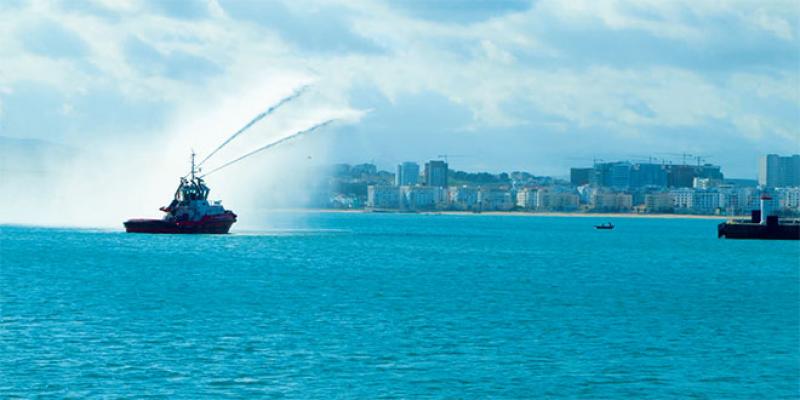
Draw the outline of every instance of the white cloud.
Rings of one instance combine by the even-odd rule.
[[[770,15],[762,9],[759,9],[754,16],[754,21],[755,25],[762,29],[770,32],[774,34],[778,37],[785,40],[790,40],[794,38],[795,34],[790,23],[785,19],[778,16]]]
[[[60,114],[67,116],[71,115],[73,113],[74,109],[73,105],[69,103],[63,103],[59,111]]]
[[[765,32],[784,41],[796,42],[797,10],[789,3],[662,1],[539,1],[530,9],[463,24],[414,18],[384,2],[286,3],[292,13],[340,12],[354,35],[376,44],[380,51],[328,53],[299,48],[273,27],[233,19],[217,1],[209,1],[209,17],[187,20],[148,12],[143,1],[96,2],[121,15],[119,19],[100,18],[86,13],[66,12],[47,2],[38,2],[20,12],[10,11],[0,15],[0,85],[10,88],[19,82],[36,81],[73,97],[109,86],[131,101],[161,100],[180,109],[174,119],[183,121],[186,110],[203,109],[202,104],[223,104],[238,96],[245,99],[231,116],[221,119],[228,124],[243,120],[299,76],[316,78],[315,84],[326,103],[314,105],[348,111],[352,88],[368,86],[394,101],[408,94],[434,93],[470,110],[472,117],[453,129],[490,133],[494,128],[524,127],[547,122],[561,129],[602,127],[602,131],[644,132],[656,128],[696,127],[720,120],[729,122],[749,141],[797,135],[796,121],[765,110],[755,110],[741,98],[755,96],[798,108],[798,72],[753,56],[755,67],[726,66],[727,58],[736,63],[746,56],[735,40],[726,41],[726,34],[745,35],[752,31]],[[21,25],[44,18],[55,20],[87,42],[90,53],[82,60],[51,58],[27,52],[16,33]],[[221,72],[202,82],[178,79],[162,73],[148,73],[124,48],[132,36],[163,56],[186,54],[219,66]],[[625,50],[603,40],[606,33],[613,39],[640,38]],[[675,46],[651,51],[646,45]],[[259,86],[265,81],[284,82],[275,86]],[[558,34],[571,39],[559,43]],[[656,58],[649,61],[637,52]]]

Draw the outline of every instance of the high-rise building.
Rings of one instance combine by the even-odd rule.
[[[770,154],[761,157],[759,161],[759,177],[758,181],[760,186],[767,187],[774,187],[777,182],[778,168],[778,164],[781,157],[775,154]]]
[[[437,161],[433,160],[426,163],[424,173],[425,185],[439,187],[448,187],[448,164],[443,161]]]
[[[413,186],[417,184],[419,180],[420,169],[418,164],[413,162],[404,162],[397,166],[397,173],[395,176],[395,182],[396,186]]]
[[[639,188],[648,186],[667,187],[667,172],[665,166],[661,164],[649,163],[639,163],[631,165],[630,178],[630,187],[635,188]]]
[[[591,183],[594,172],[594,168],[571,168],[570,173],[570,183],[575,186],[580,186]]]
[[[639,188],[649,186],[665,187],[667,184],[667,170],[665,166],[661,164],[649,163],[637,163],[633,164],[626,161],[602,163],[597,163],[593,169],[594,175],[590,174],[590,183],[595,183],[600,186],[618,189],[622,189]],[[574,171],[580,179],[581,173],[575,170],[571,171],[571,179]]]
[[[595,164],[594,168],[595,172],[594,182],[599,186],[620,189],[626,189],[630,187],[631,179],[631,164],[626,161],[618,161],[620,162],[601,163]]]
[[[694,178],[705,178],[717,181],[722,181],[724,177],[719,166],[709,164],[699,165],[678,164],[666,166],[667,174],[667,183],[669,187],[676,188],[693,188]]]
[[[784,187],[796,187],[800,186],[800,155],[782,156],[775,154],[769,154],[761,158],[759,168],[759,185],[769,188]]]
[[[720,181],[724,179],[724,175],[721,171],[721,167],[716,165],[708,164],[698,165],[696,168],[696,177],[701,178],[705,178]]]
[[[709,164],[699,165],[667,165],[649,162],[645,163],[633,163],[626,161],[596,163],[592,169],[574,168],[570,171],[571,184],[578,186],[587,183],[600,187],[611,188],[618,190],[627,190],[645,188],[684,187],[692,187],[694,178],[705,178],[716,181],[723,181],[723,175],[719,166]]]
[[[694,178],[696,177],[696,170],[694,166],[682,164],[676,165],[668,165],[668,186],[674,188],[688,188],[692,187]]]

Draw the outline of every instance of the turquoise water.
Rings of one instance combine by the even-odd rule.
[[[715,220],[617,219],[615,231],[594,231],[591,226],[606,219],[342,214],[309,214],[305,218],[274,222],[276,229],[225,236],[167,236],[129,235],[117,231],[0,227],[0,397],[113,397],[193,398],[216,397],[353,398],[397,397],[464,398],[797,398],[800,394],[800,248],[797,242],[729,241],[716,239]]]

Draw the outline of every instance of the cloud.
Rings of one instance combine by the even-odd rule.
[[[21,41],[26,49],[30,52],[39,55],[51,58],[80,58],[88,55],[88,47],[84,41],[74,32],[64,27],[54,20],[43,20],[24,25],[18,34]]]
[[[339,8],[317,4],[310,6],[304,3],[288,3],[272,2],[268,3],[228,0],[224,0],[219,3],[223,11],[233,19],[256,24],[263,28],[277,31],[283,40],[295,46],[302,51],[329,54],[337,54],[354,52],[363,53],[380,53],[382,48],[368,38],[357,34],[351,28],[352,20],[346,12]]]
[[[166,0],[144,0],[145,7],[149,10],[168,17],[179,19],[192,20],[206,18],[210,15],[209,10],[209,0],[182,0],[178,1]]]
[[[130,37],[124,44],[124,51],[127,61],[137,70],[147,76],[164,76],[171,79],[201,82],[222,72],[222,68],[212,61],[202,57],[178,50],[163,54],[151,46],[136,37]]]
[[[426,1],[417,0],[413,1],[396,2],[396,6],[413,17],[417,17],[436,22],[467,24],[476,23],[508,14],[528,10],[533,5],[533,0],[474,0],[470,1],[450,0]]]
[[[8,0],[0,3],[0,11],[13,11],[17,10],[21,8],[25,5],[25,1],[23,0]]]
[[[120,11],[125,10],[126,2],[120,1],[115,3],[96,0],[70,0],[66,1],[61,1],[55,4],[56,8],[65,13],[90,16],[107,19],[111,21],[119,21],[122,15]]]
[[[798,142],[798,88],[798,10],[792,2],[600,1],[553,1],[387,2],[379,0],[262,2],[215,0],[194,2],[88,1],[79,2],[39,2],[0,10],[0,85],[15,88],[15,97],[4,96],[6,126],[12,108],[19,114],[9,121],[21,130],[23,120],[34,115],[33,98],[39,96],[45,104],[73,105],[69,115],[46,116],[38,129],[77,132],[86,135],[137,135],[136,131],[183,118],[181,110],[245,94],[256,104],[237,117],[246,118],[283,86],[312,76],[329,109],[376,109],[362,120],[365,128],[339,127],[342,132],[358,132],[361,152],[341,146],[342,158],[359,158],[371,152],[387,159],[422,157],[470,145],[478,152],[496,147],[499,135],[519,146],[570,150],[565,144],[597,143],[597,147],[627,153],[646,153],[669,137],[676,153],[703,143],[706,153],[715,152],[715,141],[697,139],[728,137],[730,158],[748,159],[755,147],[777,151]],[[500,147],[479,164],[502,168],[514,158],[500,156]],[[85,114],[92,106],[111,116],[94,125]],[[733,161],[740,172],[756,167]],[[432,136],[439,151],[429,151]],[[152,125],[139,122],[152,114]],[[534,167],[538,159],[530,158],[525,162]],[[35,82],[36,91],[23,82]],[[676,135],[681,129],[693,135]]]

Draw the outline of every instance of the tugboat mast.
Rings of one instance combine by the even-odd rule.
[[[191,180],[194,181],[195,179],[196,168],[195,163],[195,158],[196,154],[192,148],[191,155]]]

